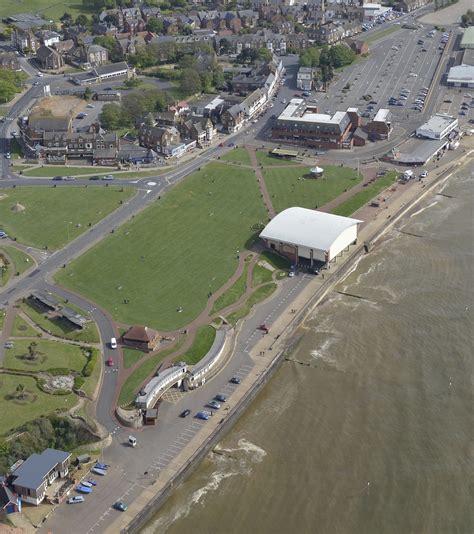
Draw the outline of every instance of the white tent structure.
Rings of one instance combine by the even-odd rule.
[[[350,245],[357,241],[358,225],[363,221],[299,207],[292,207],[281,212],[273,218],[260,234],[268,247],[289,258],[297,264],[303,259],[309,260],[311,265],[315,262],[328,263]]]
[[[324,169],[320,167],[316,166],[310,169],[310,174],[315,177],[319,177],[323,175]]]

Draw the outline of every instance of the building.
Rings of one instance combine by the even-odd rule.
[[[369,46],[367,42],[362,40],[358,40],[356,39],[354,40],[349,40],[348,43],[351,48],[357,55],[361,55],[364,56],[368,54],[369,52]]]
[[[171,367],[159,373],[148,382],[140,391],[135,400],[135,404],[139,409],[146,410],[153,408],[161,396],[170,388],[175,384],[180,385],[187,374],[187,367],[185,363],[182,362],[177,365]]]
[[[310,91],[313,87],[314,72],[313,68],[309,67],[300,67],[297,74],[297,88],[306,91]]]
[[[47,487],[51,485],[58,477],[63,478],[67,476],[71,454],[63,451],[48,448],[40,454],[33,454],[25,461],[13,470],[11,484],[13,489],[21,498],[24,501],[34,505],[39,505],[45,498]]]
[[[368,134],[369,140],[373,141],[378,140],[382,140],[389,139],[391,133],[393,128],[392,121],[392,113],[387,109],[379,109],[376,114],[372,121],[367,124],[364,129]]]
[[[1,521],[7,514],[21,512],[21,498],[15,493],[4,483],[0,480],[0,519]]]
[[[299,207],[292,207],[281,212],[272,219],[260,234],[267,247],[290,259],[294,263],[298,265],[302,263],[312,266],[316,263],[329,263],[351,245],[357,241],[358,225],[363,221]]]
[[[211,347],[205,356],[195,365],[193,367],[189,374],[188,381],[189,386],[191,389],[203,385],[211,373],[215,372],[217,365],[220,361],[225,351],[227,339],[227,331],[224,329],[217,329],[214,341]]]
[[[42,69],[47,70],[58,70],[64,66],[64,60],[62,54],[61,54],[50,46],[41,45],[36,53],[36,58]]]
[[[450,132],[458,127],[458,119],[448,115],[439,113],[434,115],[424,124],[416,129],[416,136],[420,138],[435,139],[440,140],[447,136]]]
[[[474,88],[474,66],[463,64],[450,68],[447,78],[447,82],[449,86],[457,87],[470,88]]]
[[[278,141],[309,147],[330,149],[351,148],[352,144],[350,133],[354,126],[348,113],[339,111],[331,115],[319,113],[317,107],[309,105],[302,98],[293,98],[277,119],[272,129],[272,139]]]
[[[471,26],[465,30],[460,43],[460,49],[474,49],[474,26]]]
[[[155,350],[161,339],[160,333],[148,327],[140,326],[132,326],[122,337],[123,345],[147,352]]]
[[[242,109],[239,104],[234,104],[223,112],[221,116],[221,120],[224,130],[229,133],[233,133],[239,130],[243,126],[245,119],[245,115]]]
[[[5,69],[17,71],[21,71],[21,66],[18,58],[16,54],[12,53],[0,53],[0,70]]]
[[[149,148],[159,153],[165,153],[168,146],[175,145],[180,142],[180,137],[179,132],[176,127],[171,126],[161,127],[143,125],[139,127],[138,136],[139,144],[144,147]]]
[[[433,0],[398,0],[397,5],[399,10],[404,12],[407,13],[424,6],[425,5],[431,2]]]
[[[129,68],[126,62],[120,62],[106,65],[100,65],[94,68],[92,71],[70,77],[70,80],[77,85],[86,85],[103,82],[113,78],[123,78],[130,79],[134,74],[134,68]]]

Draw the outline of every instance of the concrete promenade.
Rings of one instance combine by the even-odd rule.
[[[462,144],[466,151],[455,161],[450,161],[438,169],[431,171],[430,175],[423,183],[415,182],[406,187],[387,204],[386,208],[377,212],[375,217],[362,228],[359,234],[359,243],[350,247],[322,276],[312,278],[304,290],[293,299],[288,298],[287,305],[272,324],[271,334],[261,337],[253,347],[249,355],[255,364],[251,373],[247,375],[232,396],[232,407],[224,418],[215,417],[210,419],[180,453],[159,473],[159,477],[154,484],[144,489],[130,505],[127,511],[115,517],[114,521],[105,528],[105,533],[130,532],[137,532],[155,513],[174,489],[221,438],[267,380],[292,344],[292,336],[308,315],[321,301],[328,292],[347,275],[356,260],[364,254],[364,242],[374,243],[379,239],[440,183],[444,182],[462,164],[472,158],[472,139],[468,139]]]

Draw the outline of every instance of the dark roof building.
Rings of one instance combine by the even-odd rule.
[[[132,326],[122,337],[122,341],[124,345],[139,349],[139,350],[150,351],[155,349],[161,339],[160,333],[148,327],[142,326]]]

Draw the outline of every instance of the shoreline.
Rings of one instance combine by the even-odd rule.
[[[420,190],[415,183],[408,190],[403,192],[391,208],[395,210],[394,214],[389,214],[386,219],[370,221],[361,232],[359,242],[342,260],[330,274],[326,281],[319,283],[319,279],[314,278],[305,290],[281,312],[275,321],[275,329],[280,332],[279,336],[266,348],[272,350],[273,357],[259,359],[254,367],[260,369],[237,401],[223,421],[212,428],[204,426],[197,439],[198,444],[191,442],[169,466],[163,470],[154,485],[143,492],[129,507],[130,512],[116,519],[104,532],[110,533],[115,532],[133,533],[140,532],[159,510],[177,486],[189,476],[202,460],[233,426],[254,399],[301,337],[297,331],[316,307],[320,305],[330,290],[348,275],[357,260],[365,254],[364,243],[379,244],[385,235],[390,230],[437,187],[445,182],[456,172],[460,170],[471,160],[474,150],[468,147],[458,162],[449,162]],[[296,313],[288,323],[287,308],[294,307],[297,300],[304,300]],[[253,349],[252,354],[269,343],[264,337]],[[280,329],[276,328],[279,322],[287,322]]]

